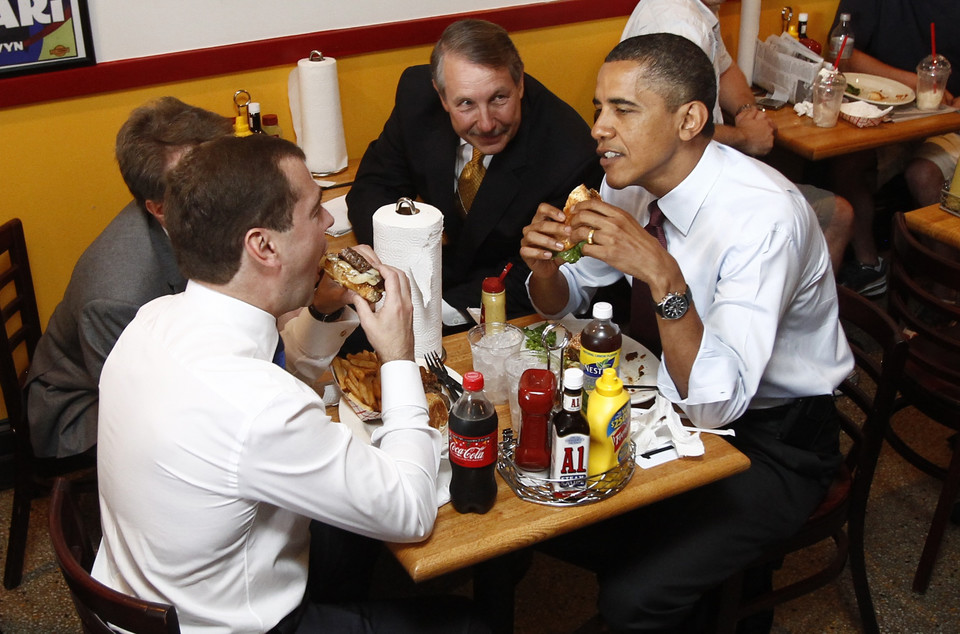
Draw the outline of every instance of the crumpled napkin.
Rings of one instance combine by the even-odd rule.
[[[861,101],[856,101],[852,102],[847,102],[842,104],[840,110],[843,113],[853,117],[870,118],[881,118],[888,114],[893,110],[893,106],[882,109],[872,104]]]
[[[793,108],[796,113],[800,116],[806,116],[813,117],[813,106],[812,102],[808,101],[803,101],[795,104]]]
[[[692,457],[704,455],[704,448],[700,433],[682,425],[679,416],[669,401],[658,392],[652,407],[648,410],[633,410],[631,436],[636,446],[636,452],[638,456],[648,451],[662,446],[671,441],[680,457]]]

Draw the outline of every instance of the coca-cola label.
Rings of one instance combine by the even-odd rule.
[[[451,463],[465,468],[480,468],[493,464],[497,458],[496,432],[485,436],[477,437],[462,436],[449,431],[449,455]]]

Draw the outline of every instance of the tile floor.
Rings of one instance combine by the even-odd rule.
[[[885,446],[874,484],[867,523],[867,563],[881,631],[895,633],[960,633],[960,526],[949,526],[929,591],[923,595],[914,594],[909,588],[939,489],[939,483],[917,472]],[[0,590],[0,628],[5,634],[70,633],[81,631],[67,591],[54,561],[46,534],[46,498],[35,502],[23,585],[12,591]],[[544,556],[535,555],[531,567],[517,589],[516,634],[563,633],[586,634],[597,631],[594,604],[596,597],[596,584],[591,574]],[[773,634],[825,632],[841,633],[861,631],[850,575],[845,571],[836,582],[817,592],[780,607],[776,612]],[[378,570],[376,584],[379,591],[399,593],[422,592],[471,592],[468,574],[453,575],[415,588],[395,564],[384,560]],[[898,413],[894,421],[914,429],[917,437],[925,437],[929,447],[944,457],[948,454],[945,431],[910,409]],[[0,492],[0,546],[5,552],[12,491]],[[787,578],[803,568],[805,561],[788,561],[778,575]]]

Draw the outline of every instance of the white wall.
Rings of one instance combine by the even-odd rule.
[[[320,31],[537,3],[543,0],[89,0],[88,4],[97,62],[112,61]]]

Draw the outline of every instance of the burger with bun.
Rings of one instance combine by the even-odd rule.
[[[591,199],[600,199],[600,195],[595,189],[589,188],[581,184],[570,193],[563,209],[565,217],[564,224],[570,226],[573,218],[575,214],[573,209],[576,204],[583,201]],[[584,240],[574,244],[568,238],[564,240],[563,250],[555,254],[555,257],[565,262],[574,263],[582,257],[582,248],[586,241]]]
[[[378,270],[372,267],[366,259],[352,248],[346,247],[338,253],[326,253],[323,269],[332,280],[345,288],[354,291],[369,302],[374,303],[381,299],[384,291],[384,281]]]

